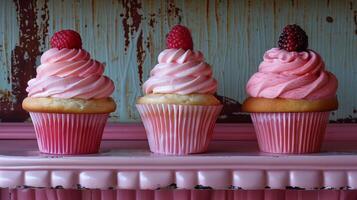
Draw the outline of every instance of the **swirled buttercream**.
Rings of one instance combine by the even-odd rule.
[[[201,52],[197,51],[178,49],[166,49],[159,54],[158,63],[152,70],[150,74],[150,78],[143,84],[144,93],[148,94],[152,93],[175,94],[180,94],[184,95],[197,93],[198,94],[214,94],[217,89],[217,81],[212,76],[212,71],[210,66],[204,61],[204,57]]]
[[[299,52],[289,52],[285,50],[277,48],[273,48],[264,53],[264,58],[259,67],[259,71],[252,76],[248,82],[246,88],[248,95],[252,97],[273,98],[298,99],[316,100],[319,99],[329,99],[335,97],[338,84],[336,77],[330,72],[326,71],[324,63],[319,54],[311,50]]]
[[[111,79],[103,75],[104,69],[103,64],[93,59],[91,59],[89,53],[82,49],[68,49],[64,48],[60,50],[56,48],[51,48],[44,53],[41,57],[41,65],[37,67],[36,71],[37,73],[36,78],[32,79],[28,82],[27,92],[29,97],[45,97],[68,98],[95,99],[110,97],[114,90],[114,84]]]

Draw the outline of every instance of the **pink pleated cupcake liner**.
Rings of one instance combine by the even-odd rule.
[[[275,153],[285,153],[298,154],[319,152],[324,138],[326,128],[329,118],[329,112],[303,112],[299,113],[251,113],[251,115],[257,137],[260,150],[264,152]]]
[[[53,154],[83,154],[98,153],[103,132],[109,114],[72,114],[50,113],[45,113],[29,112],[35,129],[39,150],[44,153]]]
[[[137,107],[145,127],[148,139],[150,150],[155,153],[177,155],[181,155],[197,153],[201,153],[207,151],[208,145],[211,139],[216,120],[222,108],[222,105],[214,106],[182,105],[166,104],[137,104]]]

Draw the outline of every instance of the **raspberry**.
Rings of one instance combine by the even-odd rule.
[[[291,25],[287,25],[283,30],[279,38],[278,45],[281,48],[286,50],[290,52],[293,51],[298,51],[298,52],[307,50],[308,45],[308,38],[304,30],[299,26],[295,24]]]
[[[54,34],[51,39],[50,44],[52,48],[56,48],[60,49],[64,48],[71,49],[81,49],[82,47],[82,43],[80,35],[76,31],[70,30],[61,30],[63,31],[59,31]]]
[[[180,48],[186,50],[191,49],[192,51],[193,47],[193,43],[190,31],[187,27],[180,25],[175,25],[167,35],[166,38],[166,44],[167,48]]]

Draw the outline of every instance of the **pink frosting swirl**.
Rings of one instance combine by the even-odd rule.
[[[82,49],[66,49],[66,48],[59,50],[56,48],[52,48],[45,52],[41,57],[41,65],[37,67],[37,74],[36,78],[29,80],[27,90],[29,97],[45,97],[68,98],[95,99],[110,97],[114,90],[114,83],[110,78],[103,76],[104,68],[103,64],[95,60],[91,59],[89,53]]]
[[[324,63],[319,54],[311,50],[300,52],[289,52],[285,50],[277,48],[272,48],[265,53],[263,62],[259,65],[259,71],[252,76],[248,82],[246,88],[248,95],[252,97],[273,98],[296,99],[314,100],[335,98],[338,85],[336,77],[330,72],[326,71]]]
[[[203,94],[214,94],[217,89],[217,81],[212,76],[212,71],[210,66],[204,60],[203,54],[201,52],[197,51],[178,49],[167,49],[160,53],[158,59],[158,63],[152,70],[150,74],[151,77],[143,84],[143,90],[145,94],[154,93],[166,93],[183,94],[183,95],[196,93]]]

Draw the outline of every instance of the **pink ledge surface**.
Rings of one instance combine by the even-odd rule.
[[[108,123],[105,128],[103,138],[105,140],[145,140],[147,139],[143,125],[139,123],[127,123],[123,124],[119,123]],[[256,140],[253,124],[223,124],[217,123],[214,129],[213,140]],[[34,129],[32,123],[0,123],[0,139],[36,139]],[[332,141],[350,141],[352,140],[357,141],[357,124],[328,124],[326,132],[325,140]]]
[[[313,191],[301,190],[124,190],[120,189],[116,190],[74,190],[52,189],[0,189],[0,199],[23,200],[103,200],[357,200],[357,191],[353,190],[317,190]]]
[[[323,152],[309,155],[280,155],[259,153],[256,141],[215,141],[210,144],[208,153],[185,156],[166,156],[154,154],[148,151],[148,145],[146,141],[102,141],[101,153],[82,156],[55,156],[38,153],[36,140],[0,140],[0,188],[14,188],[19,186],[76,188],[105,189],[111,188],[129,190],[147,190],[171,188],[184,189],[190,190],[201,186],[211,188],[216,190],[239,189],[251,190],[296,188],[309,190],[318,189],[357,189],[357,149],[356,142],[332,141],[324,143]]]

